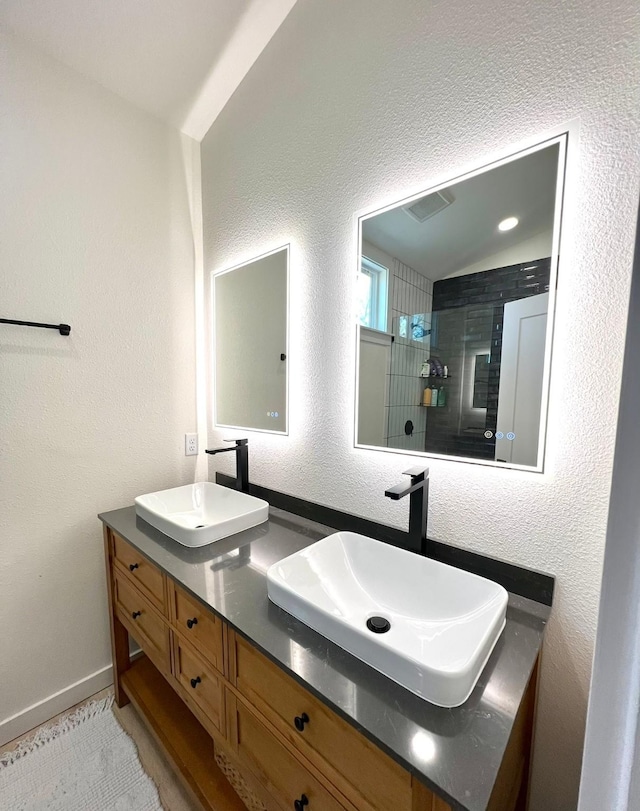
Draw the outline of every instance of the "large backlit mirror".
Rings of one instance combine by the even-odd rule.
[[[357,293],[358,346],[357,361],[356,445],[539,470],[543,467],[552,329],[566,144],[564,135],[360,218]]]
[[[213,274],[214,350],[214,421],[216,426],[243,428],[286,434],[288,422],[288,391],[287,387],[289,246],[286,246],[235,267]]]

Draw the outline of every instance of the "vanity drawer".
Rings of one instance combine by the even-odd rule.
[[[236,634],[230,632],[230,679],[240,693],[272,723],[291,744],[323,772],[359,808],[380,811],[410,811],[412,806],[412,784],[410,774],[255,649]]]
[[[144,594],[161,612],[166,614],[164,574],[140,553],[116,534],[112,532],[114,543],[114,555],[117,562],[121,565],[128,577],[132,579]]]
[[[174,655],[174,675],[181,688],[185,700],[202,720],[203,724],[207,727],[213,726],[217,732],[224,734],[224,688],[220,675],[186,643],[182,641],[178,635],[173,633]]]
[[[304,811],[344,811],[352,806],[347,804],[343,805],[330,793],[326,790],[322,782],[311,774],[276,738],[239,699],[229,693],[227,699],[228,703],[230,742],[240,764],[244,765],[283,809],[304,808]],[[308,800],[304,804],[304,796]]]
[[[224,672],[223,637],[223,623],[219,618],[200,604],[174,583],[170,580],[169,587],[171,621],[176,630],[187,640],[197,647],[199,653],[223,674]]]
[[[118,572],[114,572],[114,594],[116,606],[116,613],[121,621],[140,645],[143,650],[161,671],[167,674],[171,672],[170,634],[169,629],[161,617],[139,590],[129,583],[127,578]]]

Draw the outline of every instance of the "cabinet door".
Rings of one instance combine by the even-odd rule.
[[[145,596],[157,609],[166,615],[164,574],[133,547],[113,532],[114,556],[121,572],[131,579]]]
[[[282,809],[289,811],[294,808],[303,811],[344,811],[353,807],[341,803],[325,787],[322,782],[309,772],[305,766],[287,750],[242,701],[228,693],[227,699],[230,718],[229,728],[231,745],[240,763],[251,772]]]
[[[224,734],[224,695],[222,677],[203,658],[177,635],[173,633],[174,655],[174,675],[181,688],[181,693],[188,704],[207,728],[213,727],[215,731]]]
[[[300,685],[238,635],[230,633],[230,666],[231,680],[241,694],[273,723],[280,733],[320,770],[348,797],[360,808],[378,811],[410,811],[412,804],[412,783],[410,774]]]
[[[171,673],[171,662],[169,629],[157,611],[140,591],[123,575],[115,570],[114,586],[116,609],[117,616],[129,632],[140,645],[142,649],[162,672],[166,674]]]
[[[169,585],[171,622],[173,626],[183,638],[195,646],[200,654],[204,657],[220,672],[224,674],[223,637],[223,623],[212,611],[208,610],[177,585],[171,581]]]

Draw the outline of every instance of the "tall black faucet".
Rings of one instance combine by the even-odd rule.
[[[429,480],[429,468],[415,467],[404,472],[403,475],[409,475],[411,480],[409,485],[401,484],[386,490],[384,495],[394,500],[398,500],[410,493],[409,542],[411,550],[426,556],[427,550],[427,527]]]
[[[229,442],[235,442],[235,446],[211,449],[207,449],[205,453],[213,455],[224,452],[231,451],[236,451],[236,489],[249,494],[249,470],[248,447],[248,438],[234,440],[232,439],[222,441]]]

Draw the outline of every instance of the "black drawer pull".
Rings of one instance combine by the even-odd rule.
[[[304,807],[309,805],[309,801],[306,795],[302,794],[300,798],[294,801],[294,807],[295,811],[303,811]]]
[[[197,686],[197,685],[201,683],[201,677],[199,676],[195,678],[192,678],[190,681],[191,686],[194,690]]]
[[[132,572],[139,567],[139,564],[137,563],[133,563],[135,564],[130,564],[129,567],[130,571]]]
[[[134,620],[141,615],[142,612],[140,611],[135,611],[133,612],[132,613],[132,617]]]
[[[305,711],[299,716],[294,717],[294,724],[297,730],[301,732],[304,731],[305,724],[309,723],[309,717]]]
[[[193,626],[198,624],[198,620],[194,617],[193,619],[188,619],[186,622],[187,627],[192,630]]]

